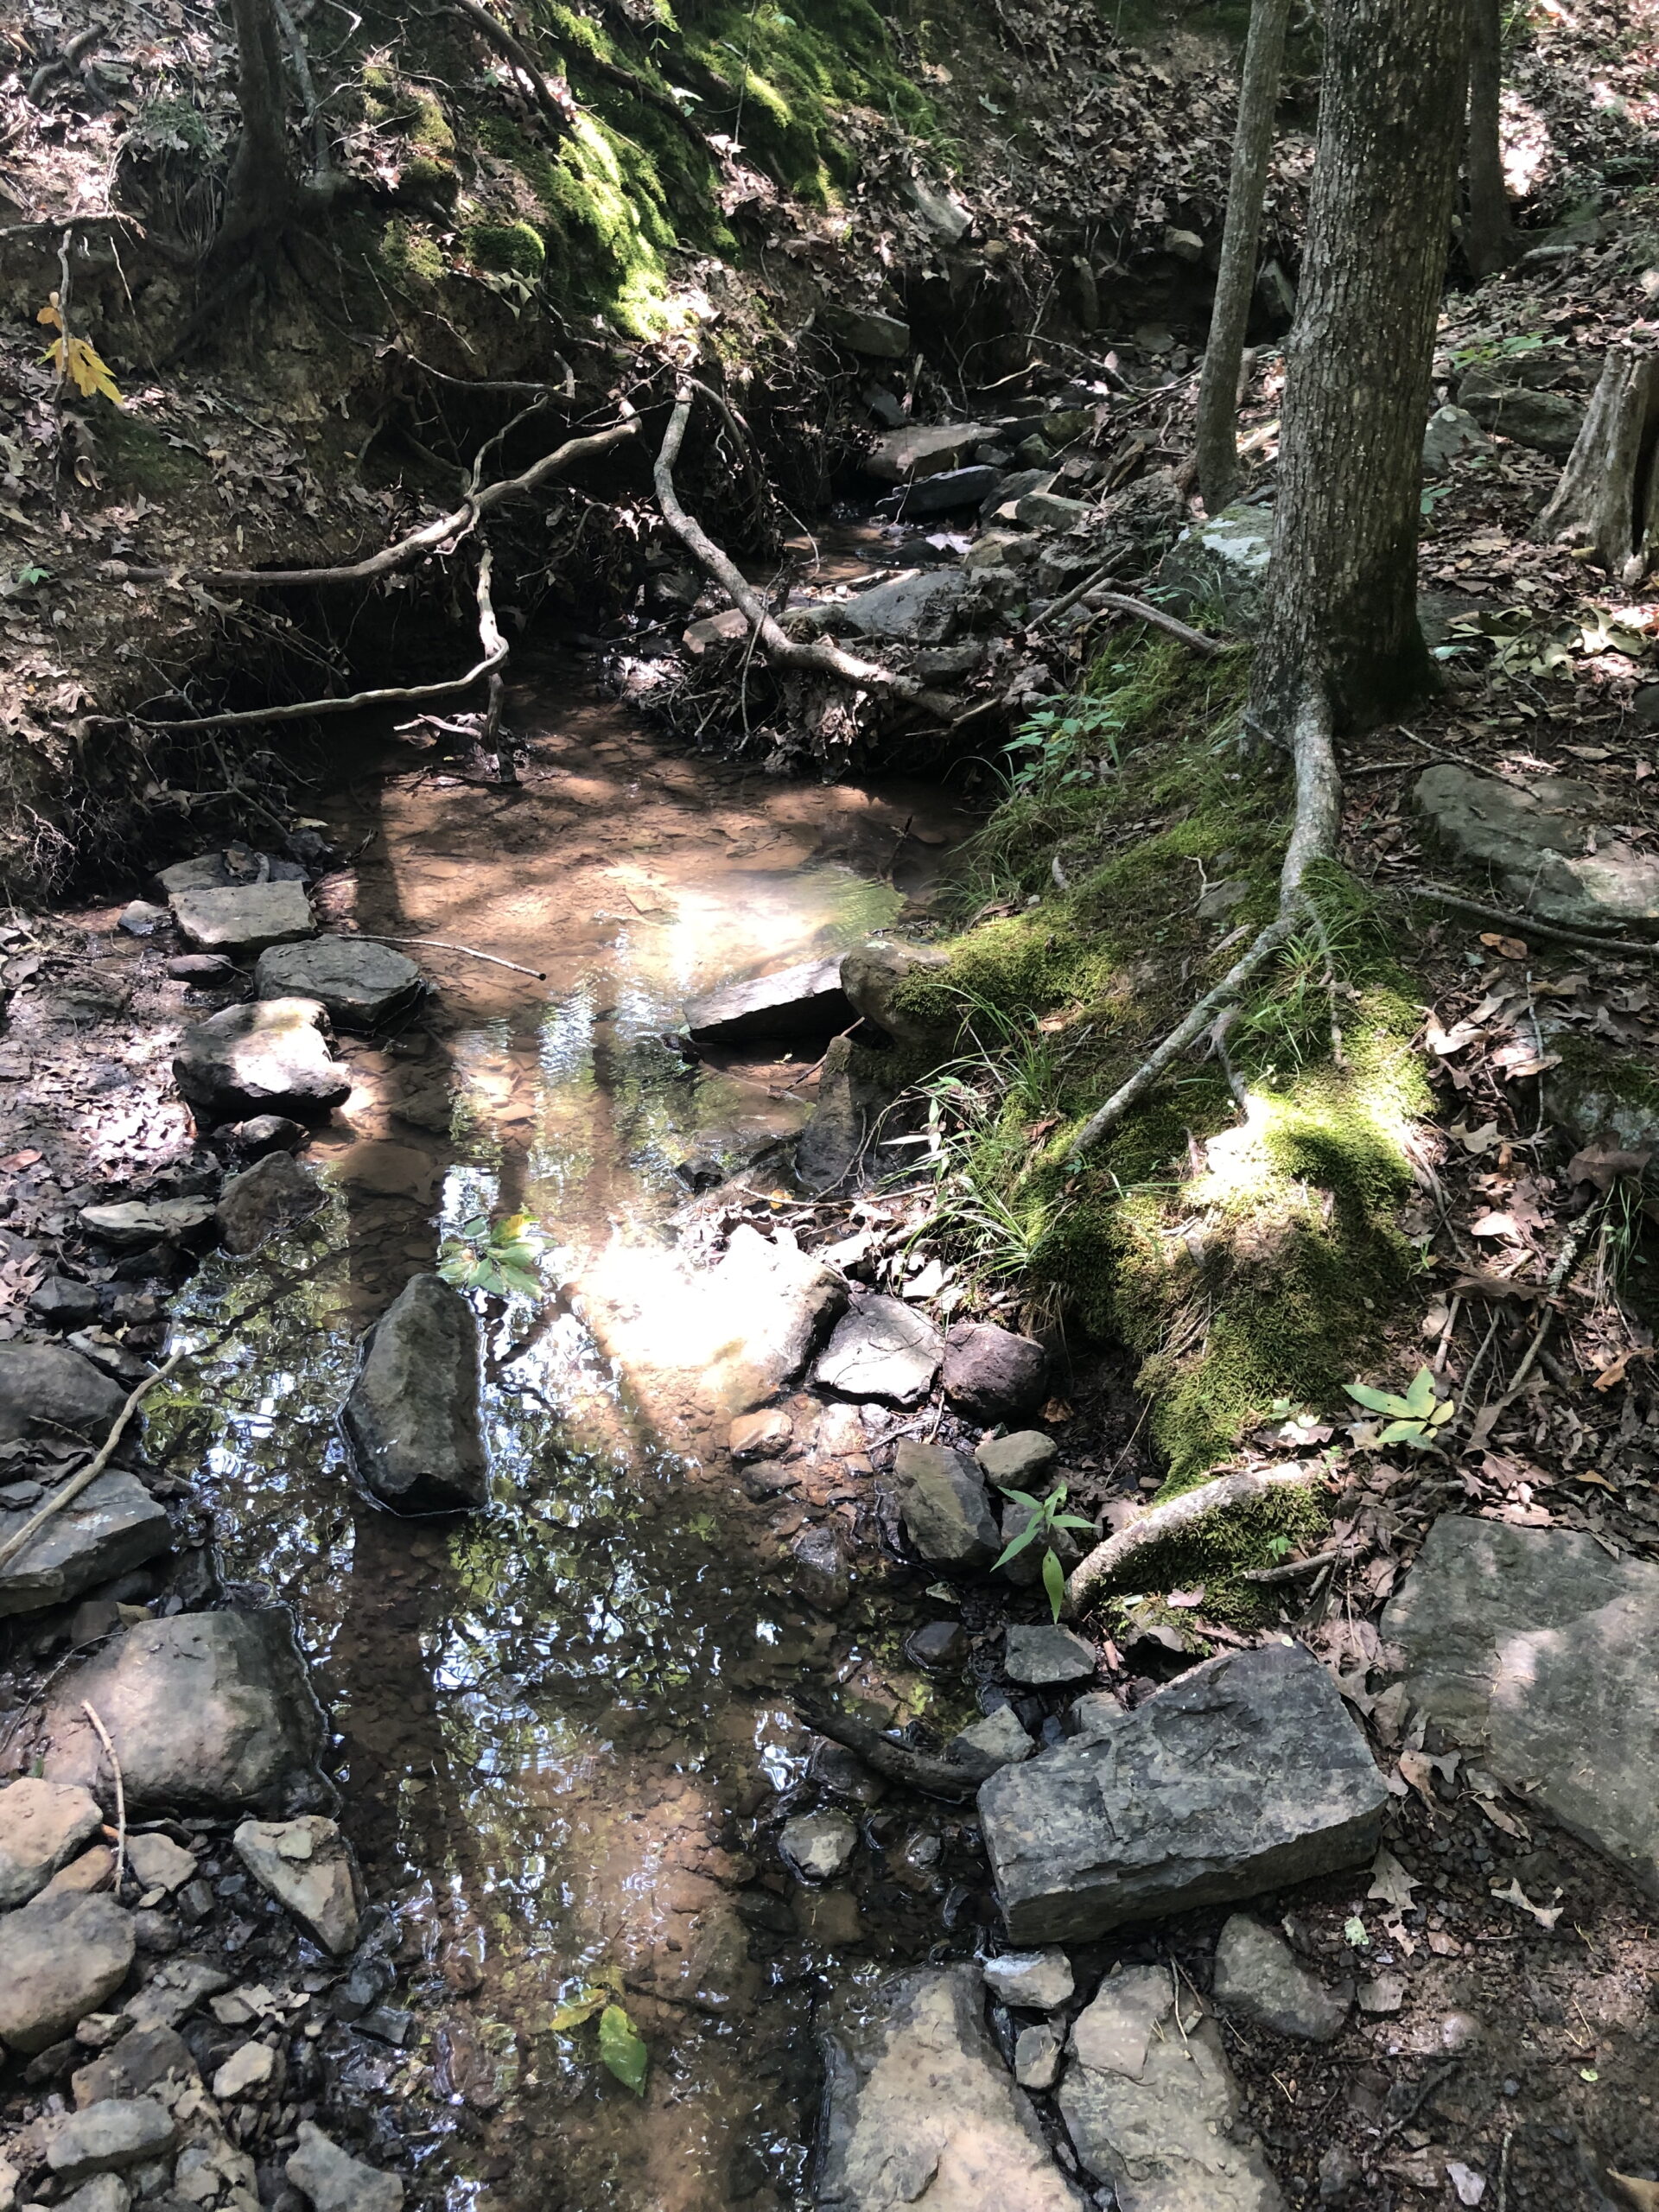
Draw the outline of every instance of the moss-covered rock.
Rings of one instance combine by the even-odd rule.
[[[482,220],[468,225],[461,235],[466,254],[480,268],[534,278],[540,276],[546,260],[546,248],[541,235],[530,224],[522,221],[498,222]]]

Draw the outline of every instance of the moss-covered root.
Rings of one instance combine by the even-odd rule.
[[[1141,1554],[1173,1539],[1188,1538],[1215,1517],[1272,1496],[1276,1489],[1290,1484],[1310,1486],[1322,1478],[1320,1468],[1300,1465],[1261,1471],[1236,1470],[1164,1501],[1095,1548],[1078,1563],[1067,1581],[1067,1597],[1074,1611],[1083,1611],[1106,1585],[1117,1578]]]

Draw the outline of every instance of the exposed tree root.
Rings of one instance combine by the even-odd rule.
[[[1307,1485],[1324,1479],[1322,1468],[1300,1465],[1258,1473],[1238,1469],[1198,1486],[1151,1510],[1088,1553],[1069,1576],[1066,1594],[1073,1611],[1081,1612],[1096,1592],[1143,1550],[1174,1536],[1184,1535],[1217,1514],[1270,1497],[1288,1485]]]
[[[1531,916],[1514,914],[1433,886],[1417,884],[1408,887],[1408,895],[1500,927],[1523,939],[1529,937],[1619,957],[1659,957],[1659,943],[1609,938],[1540,922]]]
[[[1095,612],[1111,612],[1128,616],[1165,631],[1193,651],[1210,658],[1220,658],[1231,649],[1225,642],[1204,634],[1147,601],[1126,594],[1110,591],[1090,589],[1083,594],[1084,603]]]
[[[789,637],[738,568],[680,503],[673,476],[697,390],[694,380],[683,375],[677,384],[676,404],[654,467],[655,487],[664,519],[729,597],[750,626],[752,645],[760,646],[772,667],[817,673],[842,683],[917,706],[950,722],[959,712],[959,702],[931,690],[914,679],[850,654],[829,640],[797,641]]]
[[[566,81],[549,77],[525,44],[478,0],[446,0],[449,11],[467,20],[520,76],[556,137],[567,135],[575,119],[578,109]]]

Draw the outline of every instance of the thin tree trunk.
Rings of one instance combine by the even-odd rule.
[[[1466,219],[1464,235],[1465,254],[1472,275],[1484,278],[1513,259],[1516,244],[1507,194],[1501,152],[1501,0],[1471,0],[1471,34],[1469,75]]]
[[[1228,503],[1239,482],[1236,444],[1237,387],[1256,273],[1256,258],[1290,0],[1254,0],[1244,60],[1221,257],[1200,385],[1196,441],[1198,479],[1205,508],[1212,516]]]
[[[1329,13],[1317,154],[1298,316],[1289,348],[1274,546],[1252,703],[1254,719],[1289,743],[1316,691],[1335,722],[1377,718],[1433,684],[1433,667],[1415,613],[1421,448],[1461,133],[1468,20],[1467,0],[1336,0]]]
[[[278,28],[271,0],[231,0],[238,54],[237,92],[242,127],[229,177],[225,219],[213,251],[221,261],[228,250],[258,236],[272,234],[284,228],[294,209],[296,185],[286,132],[286,94]]]
[[[1587,545],[1602,568],[1629,588],[1639,585],[1659,547],[1659,352],[1623,341],[1609,348],[1595,395],[1555,492],[1530,533],[1536,542],[1568,541]]]

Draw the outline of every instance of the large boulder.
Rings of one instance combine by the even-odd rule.
[[[111,1802],[108,1764],[83,1707],[93,1705],[119,1748],[128,1809],[203,1809],[270,1803],[274,1810],[315,1791],[312,1770],[321,1742],[321,1720],[285,1612],[272,1611],[188,1613],[137,1624],[63,1675],[48,1707],[47,1778],[85,1786]]]
[[[930,1563],[963,1572],[988,1567],[1001,1549],[1001,1537],[990,1509],[985,1482],[972,1461],[949,1447],[904,1437],[898,1444],[893,1469],[893,1484],[905,1525],[918,1552]]]
[[[270,1236],[311,1214],[322,1202],[323,1193],[317,1182],[285,1148],[268,1151],[250,1167],[228,1179],[222,1187],[215,1215],[224,1249],[235,1255],[251,1254]]]
[[[314,1813],[284,1822],[243,1821],[232,1839],[238,1855],[260,1885],[288,1910],[321,1946],[338,1956],[351,1952],[359,1939],[360,1918],[353,1865],[343,1836],[334,1821]]]
[[[1116,1968],[1072,2025],[1058,2102],[1079,2160],[1089,2175],[1112,2186],[1120,2212],[1281,2212],[1285,2202],[1246,2117],[1216,2025],[1167,1967],[1160,1964]]]
[[[867,473],[887,483],[900,485],[962,467],[977,447],[995,440],[995,426],[969,422],[937,425],[912,425],[898,429],[877,439],[861,464]]]
[[[976,588],[979,579],[974,573],[955,567],[911,570],[844,601],[828,601],[813,613],[813,626],[880,641],[915,645],[934,645],[944,643],[952,633],[967,596]]]
[[[12,1340],[0,1344],[0,1444],[73,1434],[92,1442],[102,1442],[124,1404],[126,1393],[96,1365],[65,1345]]]
[[[1132,1711],[1096,1716],[1088,1733],[993,1776],[979,1790],[980,1819],[1008,1936],[1018,1943],[1095,1937],[1123,1923],[1241,1898],[1363,1862],[1375,1852],[1389,1793],[1329,1672],[1301,1646],[1278,1644],[1221,1656],[1192,1669]]]
[[[89,1790],[25,1777],[0,1789],[0,1910],[10,1910],[35,1895],[57,1871],[97,1835],[104,1823],[101,1809]]]
[[[255,997],[266,1001],[292,996],[313,999],[321,1003],[334,1020],[343,1027],[369,1029],[415,1003],[425,980],[417,964],[391,945],[360,938],[329,936],[273,946],[261,953],[255,967]]]
[[[1659,1733],[1659,1683],[1652,1657],[1659,1644],[1659,1564],[1610,1555],[1592,1535],[1444,1515],[1432,1527],[1415,1565],[1382,1615],[1382,1637],[1402,1656],[1410,1702],[1502,1781],[1519,1785],[1559,1823],[1630,1871],[1649,1894],[1659,1895],[1659,1773],[1652,1752]]]
[[[0,2037],[10,2049],[28,2054],[41,2051],[71,2033],[79,2019],[100,2008],[126,1978],[136,1954],[133,1918],[108,1896],[68,1892],[37,1899],[0,1917]]]
[[[823,1037],[850,1024],[856,1016],[842,988],[838,963],[830,957],[801,962],[760,976],[723,987],[688,1004],[684,1014],[691,1040],[701,1045],[730,1046],[766,1039],[788,1040]]]
[[[61,1604],[171,1549],[172,1534],[167,1513],[131,1473],[112,1467],[106,1470],[48,1521],[22,1550],[0,1567],[0,1616],[24,1613]],[[19,1535],[39,1508],[33,1504],[0,1513],[0,1546]]]
[[[900,987],[912,976],[946,966],[946,955],[932,948],[876,939],[849,948],[840,963],[840,984],[853,1009],[897,1041],[929,1049],[948,1050],[960,1027],[960,1021],[925,1020],[899,1005]]]
[[[1262,616],[1273,532],[1272,508],[1240,504],[1224,507],[1218,514],[1193,522],[1162,560],[1154,574],[1153,596],[1174,612],[1189,616],[1205,608],[1217,608],[1235,627],[1248,631],[1255,628]]]
[[[825,327],[850,351],[868,359],[906,360],[912,351],[909,324],[879,310],[826,303],[820,312]]]
[[[964,1417],[987,1427],[1028,1414],[1041,1404],[1046,1394],[1051,1360],[1039,1343],[991,1323],[966,1321],[951,1324],[944,1340],[942,1382],[948,1403]]]
[[[1436,842],[1455,858],[1491,872],[1508,903],[1546,923],[1609,930],[1659,922],[1659,861],[1625,841],[1608,817],[1607,804],[1595,787],[1570,778],[1547,776],[1512,784],[1452,763],[1436,763],[1418,778],[1413,803]]]
[[[187,889],[174,893],[169,901],[175,921],[184,939],[199,951],[238,956],[256,955],[269,947],[309,937],[315,932],[315,925],[303,885],[296,881],[272,881],[219,888]]]
[[[1563,460],[1570,454],[1586,416],[1584,404],[1561,393],[1528,389],[1517,385],[1491,382],[1471,374],[1464,379],[1459,393],[1462,409],[1483,429]]]
[[[489,1496],[489,1469],[480,1413],[480,1370],[475,1315],[463,1294],[436,1274],[415,1275],[365,1338],[361,1364],[342,1416],[359,1476],[378,1499],[400,1511],[444,1511],[483,1505]]]
[[[913,1405],[928,1394],[943,1357],[943,1340],[931,1322],[912,1306],[884,1295],[866,1297],[839,1322],[813,1373],[815,1382],[849,1398],[880,1400],[898,1406]]]
[[[985,2212],[988,2206],[1020,2212],[1081,2212],[1086,2201],[1054,2165],[1029,2100],[1010,2078],[985,2025],[981,1975],[973,1963],[911,1970],[842,1992],[829,2008],[821,2039],[827,2076],[816,2203],[819,2212],[895,2212],[924,2198],[929,2212]]]
[[[323,1033],[326,1010],[314,999],[284,998],[228,1007],[186,1033],[172,1067],[181,1093],[203,1126],[272,1114],[289,1115],[310,1122],[323,1119],[350,1094],[350,1075],[332,1056]]]

